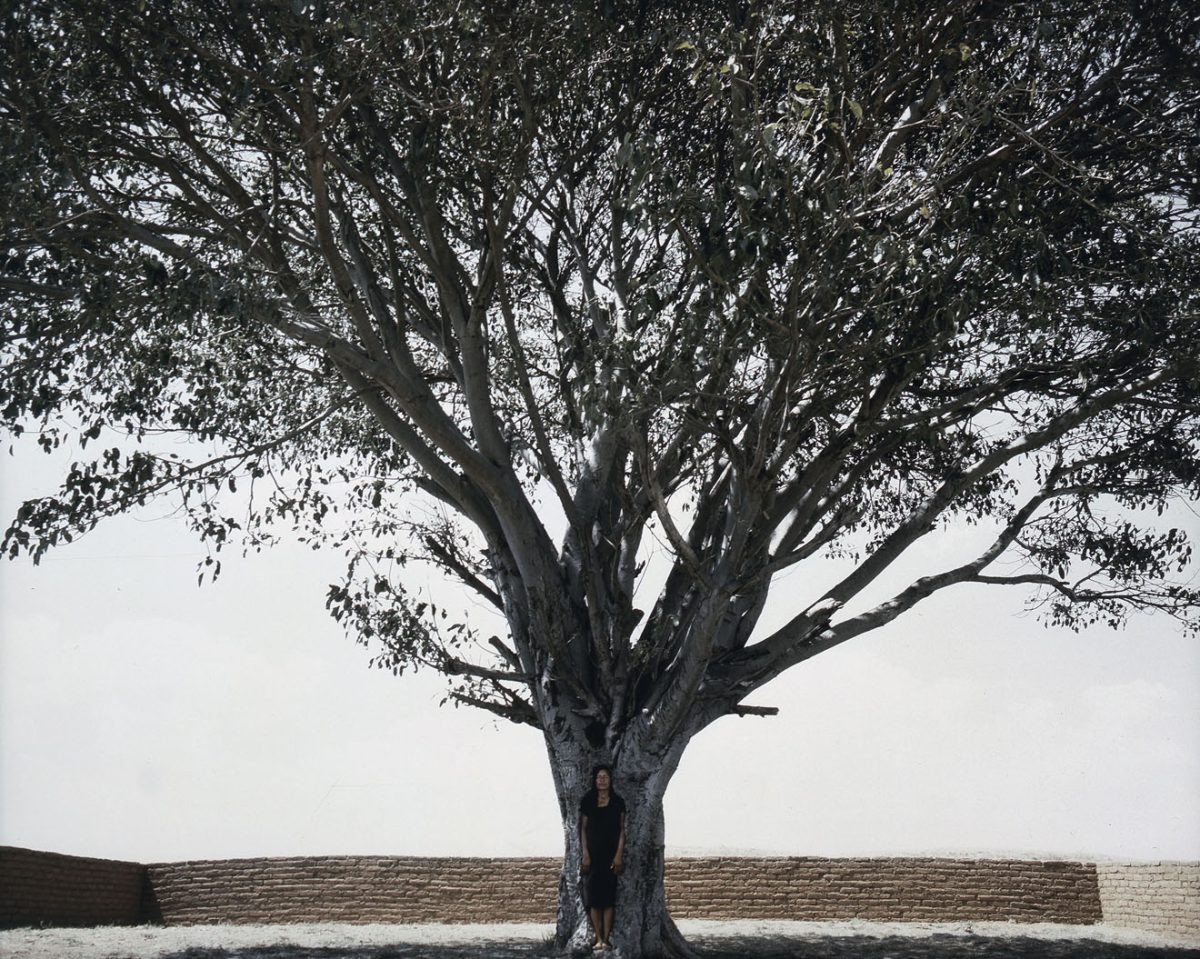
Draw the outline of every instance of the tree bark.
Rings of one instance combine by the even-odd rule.
[[[591,770],[595,763],[588,749],[583,743],[557,742],[547,736],[549,758],[564,831],[564,858],[559,880],[556,922],[556,944],[564,951],[577,952],[586,949],[592,940],[581,884],[582,853],[579,829],[579,804],[590,786]]]
[[[584,741],[558,741],[546,738],[564,830],[564,855],[558,890],[556,942],[560,949],[573,955],[588,951],[593,940],[580,873],[582,854],[579,829],[579,804],[592,785],[592,771],[598,763],[612,764],[614,788],[626,802],[624,871],[619,878],[613,943],[622,959],[652,959],[693,956],[667,912],[664,883],[665,822],[663,804],[666,789],[687,741],[673,743],[665,755],[641,750],[627,743],[617,749],[615,762],[605,749],[591,746]]]
[[[618,884],[617,921],[614,930],[614,943],[621,951],[622,956],[656,957],[665,954],[665,932],[668,921],[664,885],[664,829],[663,798],[660,791],[647,784],[635,789],[626,787],[625,870]]]

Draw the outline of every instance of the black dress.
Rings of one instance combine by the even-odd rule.
[[[580,807],[580,814],[587,817],[587,846],[591,863],[589,872],[585,878],[586,904],[589,909],[602,909],[615,907],[617,876],[612,867],[621,834],[622,816],[625,810],[625,803],[619,795],[610,791],[608,805],[599,807],[597,794],[592,790],[584,798]]]

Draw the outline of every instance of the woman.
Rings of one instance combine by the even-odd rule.
[[[623,870],[625,802],[612,788],[612,769],[606,765],[596,766],[593,775],[593,788],[584,796],[580,809],[580,827],[582,858],[582,871],[586,877],[586,902],[595,939],[594,948],[609,949],[614,922],[617,878]]]

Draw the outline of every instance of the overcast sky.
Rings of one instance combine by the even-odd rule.
[[[323,609],[326,585],[341,575],[339,560],[292,545],[246,559],[230,554],[217,584],[196,587],[196,565],[205,553],[165,505],[118,519],[33,566],[25,560],[0,564],[0,844],[139,861],[310,854],[558,855],[562,832],[540,735],[468,709],[438,708],[444,686],[435,675],[395,677],[367,666],[368,653],[343,633]],[[1047,630],[1022,610],[1022,593],[957,586],[895,622],[793,669],[753,699],[780,708],[779,717],[724,719],[693,741],[667,794],[667,854],[755,852],[785,855],[998,854],[1087,858],[1200,859],[1200,641],[1185,638],[1166,618],[1138,617],[1122,632]],[[7,524],[21,498],[48,487],[48,463],[27,454],[0,462],[0,520]],[[1200,524],[1191,510],[1179,509],[1174,520],[1200,539]],[[940,541],[915,560],[936,565],[948,548]],[[779,589],[782,598],[812,584],[798,575]]]

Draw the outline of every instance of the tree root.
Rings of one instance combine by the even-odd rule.
[[[700,959],[699,954],[691,947],[678,928],[672,917],[668,914],[663,915],[663,935],[664,955],[673,959]]]

